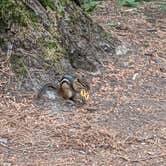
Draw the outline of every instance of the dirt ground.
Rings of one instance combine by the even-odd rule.
[[[25,166],[42,165],[52,166],[73,165],[79,166],[80,165],[108,166],[112,165],[119,166],[125,165],[140,166],[144,165],[151,166],[164,166],[166,162],[166,54],[166,10],[161,10],[159,1],[151,2],[144,4],[137,8],[120,8],[115,0],[102,3],[96,10],[92,17],[108,31],[123,42],[123,46],[116,50],[116,55],[110,56],[103,61],[103,67],[100,73],[92,78],[90,99],[87,104],[79,108],[61,99],[59,103],[52,99],[36,101],[32,92],[12,91],[12,85],[7,88],[8,83],[2,80],[9,77],[6,81],[11,81],[10,71],[9,67],[4,69],[3,63],[1,63],[1,84],[1,88],[5,87],[9,91],[0,93],[0,165],[8,166],[13,165]]]

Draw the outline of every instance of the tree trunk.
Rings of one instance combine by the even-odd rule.
[[[55,1],[45,0],[23,0],[19,1],[17,10],[21,9],[19,13],[23,14],[23,18],[26,18],[25,15],[26,14],[33,11],[35,14],[37,19],[36,28],[31,25],[29,25],[31,21],[27,21],[28,26],[24,28],[23,27],[21,31],[17,30],[21,27],[12,28],[15,26],[13,26],[8,30],[11,31],[10,41],[12,41],[14,45],[15,50],[14,54],[23,54],[23,58],[25,65],[32,67],[30,64],[35,64],[34,60],[34,59],[28,57],[29,53],[35,57],[42,57],[50,60],[52,58],[55,63],[56,68],[58,73],[59,68],[60,64],[58,61],[59,57],[64,59],[63,55],[65,52],[65,57],[72,66],[74,68],[79,68],[90,71],[97,71],[98,65],[102,65],[102,59],[106,56],[114,54],[116,45],[120,42],[116,39],[112,38],[110,34],[106,33],[102,27],[95,23],[91,19],[80,6],[83,0],[59,0]],[[72,70],[70,66],[66,62],[63,66],[67,67],[66,71]],[[12,12],[17,15],[14,9]],[[41,58],[38,58],[40,62],[41,62]],[[27,8],[24,8],[26,4]],[[61,71],[64,71],[63,67]],[[23,20],[26,22],[27,19]],[[15,25],[15,20],[13,22]],[[35,68],[36,66],[32,66]],[[28,61],[26,59],[27,57]]]
[[[90,71],[94,71],[96,70],[96,66],[101,63],[103,56],[105,56],[107,51],[108,53],[114,54],[115,49],[116,45],[118,42],[118,40],[111,37],[106,33],[102,27],[92,21],[90,17],[79,7],[72,2],[64,4],[64,11],[63,15],[57,15],[58,30],[61,35],[61,39],[60,40],[63,46],[67,51],[68,57],[73,67],[78,68],[84,69]]]
[[[55,5],[57,6],[56,10],[57,22],[57,29],[59,33],[59,41],[62,46],[65,51],[66,49],[67,56],[66,56],[69,60],[71,64],[74,68],[79,68],[90,71],[95,71],[98,65],[102,63],[101,61],[104,55],[108,52],[113,54],[115,50],[115,47],[118,42],[118,40],[111,37],[106,33],[102,27],[92,21],[90,17],[80,8],[80,4],[84,1],[80,0],[76,0],[68,1],[70,0],[63,1],[59,0]],[[45,20],[46,23],[47,16],[42,6],[38,0],[32,2],[28,0],[22,0],[27,5]]]

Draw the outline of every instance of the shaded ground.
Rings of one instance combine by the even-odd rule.
[[[24,94],[13,92],[13,94],[1,93],[0,114],[0,165],[100,165],[155,165],[160,166],[165,165],[166,161],[166,77],[166,60],[165,56],[166,48],[166,20],[164,19],[166,15],[166,11],[160,10],[159,3],[147,3],[143,6],[137,9],[119,8],[116,1],[112,2],[107,2],[99,8],[93,18],[114,35],[124,42],[125,48],[117,50],[117,55],[105,59],[103,69],[101,69],[102,73],[93,77],[92,82],[92,92],[90,100],[87,104],[80,108],[71,105],[62,100],[59,105],[55,104],[55,100],[49,100],[43,99],[37,102],[33,99],[33,93],[29,92]],[[2,77],[8,77],[10,69],[2,70],[5,64],[1,63]],[[6,86],[5,82],[1,82],[1,87]],[[121,26],[114,28],[119,21]],[[127,54],[121,53],[128,48]],[[12,90],[12,86],[7,89]]]

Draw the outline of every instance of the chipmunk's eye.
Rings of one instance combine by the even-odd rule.
[[[80,95],[86,100],[88,100],[89,96],[89,92],[85,90],[81,90]]]

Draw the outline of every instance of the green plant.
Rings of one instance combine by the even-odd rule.
[[[96,6],[101,2],[99,1],[90,0],[88,1],[83,4],[82,3],[82,8],[86,9],[85,10],[85,11],[90,12],[92,12]]]
[[[107,25],[111,27],[116,29],[120,28],[121,24],[119,23],[108,23]]]
[[[149,2],[153,0],[119,0],[119,5],[122,6],[133,7],[137,7],[140,3],[141,2],[146,1],[144,2]]]
[[[43,45],[43,46],[48,48],[51,49],[56,49],[57,47],[57,43],[54,41],[47,41],[49,42],[45,42]]]
[[[26,9],[26,7],[21,1],[9,0],[0,0],[0,18],[2,27],[5,28],[9,25],[10,22],[17,23],[22,26],[25,26],[30,21],[34,22],[36,21],[35,16],[33,12]]]
[[[161,4],[160,7],[161,10],[166,10],[166,4]]]
[[[120,6],[135,7],[140,3],[135,0],[120,0],[119,3]]]

